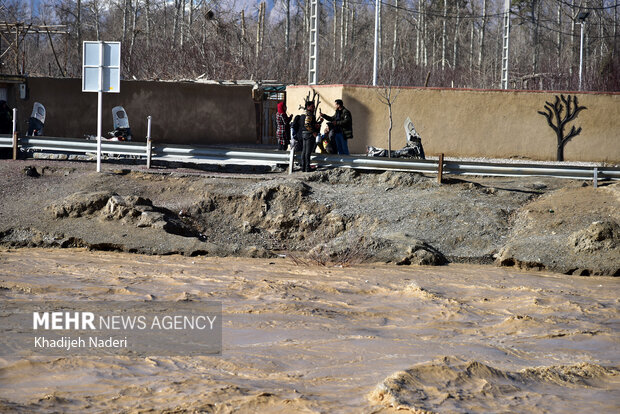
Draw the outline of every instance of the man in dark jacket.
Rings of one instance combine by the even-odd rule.
[[[320,113],[321,118],[325,119],[333,124],[334,128],[334,136],[337,148],[338,154],[349,155],[347,140],[353,138],[352,125],[352,117],[350,111],[344,107],[342,99],[335,99],[336,111],[334,115],[330,116]]]
[[[308,101],[305,105],[305,112],[304,127],[302,130],[303,145],[301,167],[303,172],[310,172],[310,162],[311,154],[314,150],[315,146],[315,140],[319,133],[322,120],[318,121],[316,120],[315,111],[315,105],[313,101]]]
[[[0,134],[12,134],[12,113],[11,109],[4,100],[0,100]]]

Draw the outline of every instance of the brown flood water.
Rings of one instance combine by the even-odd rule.
[[[340,268],[299,265],[288,259],[191,258],[179,256],[151,256],[71,250],[20,249],[0,252],[0,302],[6,300],[175,300],[188,297],[197,300],[219,300],[223,302],[223,356],[134,358],[126,357],[62,357],[0,358],[0,411],[83,412],[138,412],[171,410],[214,413],[239,412],[283,413],[294,412],[391,412],[394,408],[440,412],[579,412],[616,413],[620,411],[620,278],[576,277],[555,274],[518,272],[512,269],[465,265],[437,267],[401,267],[380,264]]]

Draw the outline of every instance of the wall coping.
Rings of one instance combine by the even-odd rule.
[[[577,94],[600,95],[620,95],[620,92],[583,91],[569,91],[547,90],[543,90],[501,89],[486,89],[464,88],[429,87],[417,86],[394,86],[394,88],[402,89],[421,90],[428,90],[451,91],[459,92],[463,91],[472,92],[492,92],[509,93],[513,92],[524,93],[551,94]],[[287,85],[287,88],[316,88],[339,87],[367,88],[369,89],[382,88],[382,86],[363,85],[355,84],[330,84],[328,85]]]

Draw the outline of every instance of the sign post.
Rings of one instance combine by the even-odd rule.
[[[83,46],[82,92],[97,92],[98,111],[97,118],[97,172],[101,172],[101,150],[102,128],[102,99],[103,93],[120,93],[120,42],[84,41]]]

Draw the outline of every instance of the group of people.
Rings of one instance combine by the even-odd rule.
[[[281,102],[277,105],[278,110],[276,117],[276,134],[280,150],[287,150],[290,144],[291,150],[302,152],[301,168],[303,172],[310,172],[310,158],[317,146],[324,152],[349,155],[349,151],[347,141],[353,137],[351,112],[345,107],[341,99],[335,99],[336,110],[333,116],[325,115],[319,108],[319,116],[317,120],[315,104],[312,100],[305,103],[305,114],[296,116],[294,121],[292,115],[287,115],[285,102]],[[321,126],[324,120],[328,121],[323,134],[320,134]]]

